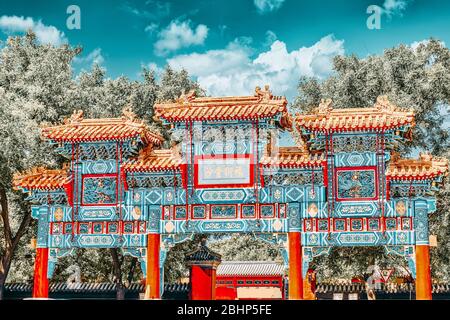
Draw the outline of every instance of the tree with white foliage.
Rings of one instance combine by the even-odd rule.
[[[186,71],[175,72],[168,68],[164,70],[159,84],[155,74],[146,68],[142,70],[143,81],[131,81],[125,77],[114,79],[105,78],[105,71],[94,64],[91,71],[81,73],[78,77],[74,78],[71,65],[74,57],[81,52],[81,48],[73,48],[67,45],[55,46],[38,44],[34,33],[30,32],[21,37],[10,37],[0,51],[0,213],[1,217],[0,232],[0,299],[2,299],[4,284],[8,276],[12,281],[32,281],[32,260],[33,252],[27,243],[36,233],[36,224],[31,218],[31,210],[25,194],[12,190],[13,174],[38,165],[53,168],[60,166],[64,159],[53,152],[47,142],[40,139],[40,125],[45,124],[58,124],[75,110],[82,109],[88,117],[118,117],[125,106],[131,106],[138,116],[156,129],[164,132],[164,128],[153,125],[153,105],[158,99],[175,100],[181,93],[194,89],[202,93],[197,84],[190,79]],[[127,274],[127,282],[136,281],[139,277],[136,259],[122,256],[117,249],[110,250],[80,250],[72,257],[60,259],[55,272],[55,279],[60,281],[67,278],[66,270],[72,264],[80,265],[84,281],[111,280],[118,284],[118,289],[122,288],[122,270]],[[118,296],[122,296],[123,290],[118,290]]]
[[[11,269],[11,264],[14,258],[20,253],[19,259],[24,259],[23,254],[31,255],[26,246],[20,241],[28,231],[31,220],[31,212],[29,204],[24,200],[26,196],[12,190],[12,180],[14,172],[23,171],[36,165],[57,166],[57,158],[48,152],[48,146],[39,139],[39,125],[44,122],[56,121],[61,117],[70,113],[65,100],[65,93],[72,83],[70,61],[80,51],[67,46],[55,47],[48,45],[37,45],[34,34],[29,33],[22,37],[10,37],[5,45],[0,51],[0,139],[1,143],[0,154],[0,212],[1,218],[0,231],[2,235],[0,242],[0,300],[3,296],[4,283]]]

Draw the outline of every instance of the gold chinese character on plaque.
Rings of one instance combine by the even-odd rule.
[[[222,176],[222,168],[220,167],[216,167],[215,172],[215,178],[221,178]]]
[[[241,177],[243,174],[242,167],[240,166],[236,166],[234,169],[235,174],[237,177]]]
[[[227,177],[232,177],[233,175],[233,167],[229,166],[228,166],[226,167],[225,167],[224,171],[224,175]]]
[[[206,178],[210,178],[212,176],[212,172],[211,168],[207,167],[205,169],[205,176]]]

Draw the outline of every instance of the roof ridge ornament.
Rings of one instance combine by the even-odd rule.
[[[428,151],[424,152],[421,152],[419,155],[419,159],[423,161],[432,161],[433,159],[433,158],[432,154]]]
[[[256,86],[255,91],[255,95],[256,97],[260,97],[262,100],[263,101],[269,101],[271,100],[273,96],[269,86],[270,85],[266,84],[263,91],[261,88],[262,87]]]
[[[128,121],[133,122],[137,119],[137,115],[133,112],[133,109],[131,104],[129,104],[123,108],[122,113],[122,119]]]
[[[319,114],[328,114],[333,111],[333,103],[332,99],[328,98],[329,99],[321,99],[321,101],[317,110]]]
[[[179,98],[176,99],[176,102],[179,103],[184,104],[188,104],[193,101],[196,97],[196,90],[194,89],[189,90],[186,94],[184,88]]]
[[[77,124],[84,120],[83,111],[84,110],[74,110],[70,118],[66,118],[63,122],[65,124]]]
[[[383,112],[392,112],[397,111],[398,108],[393,104],[389,101],[389,99],[387,95],[380,95],[382,96],[378,96],[375,105],[374,105],[377,110]]]

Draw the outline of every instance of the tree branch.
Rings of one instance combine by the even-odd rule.
[[[12,235],[9,218],[9,211],[7,197],[6,190],[2,187],[0,187],[0,202],[1,210],[0,215],[2,219],[4,228],[4,236],[6,244],[7,247],[11,248],[12,246]]]

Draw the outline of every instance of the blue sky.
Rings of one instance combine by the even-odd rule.
[[[331,73],[331,59],[338,54],[356,54],[360,57],[380,53],[385,49],[403,43],[411,46],[432,36],[450,44],[450,1],[428,0],[320,0],[313,1],[289,0],[187,0],[164,1],[160,0],[122,1],[108,0],[32,1],[17,0],[0,2],[0,39],[4,40],[9,35],[22,33],[28,28],[34,29],[42,43],[81,45],[84,53],[74,63],[74,70],[87,69],[94,62],[100,63],[107,71],[109,78],[124,75],[137,80],[141,66],[146,65],[158,71],[169,63],[175,68],[186,68],[211,95],[250,94],[256,85],[270,84],[274,94],[285,95],[290,99],[294,97],[298,78],[302,75],[324,78]],[[66,25],[67,6],[78,5],[81,11],[81,30],[69,30]],[[381,10],[381,29],[370,30],[366,23],[369,16],[366,9],[371,5],[377,5]]]

